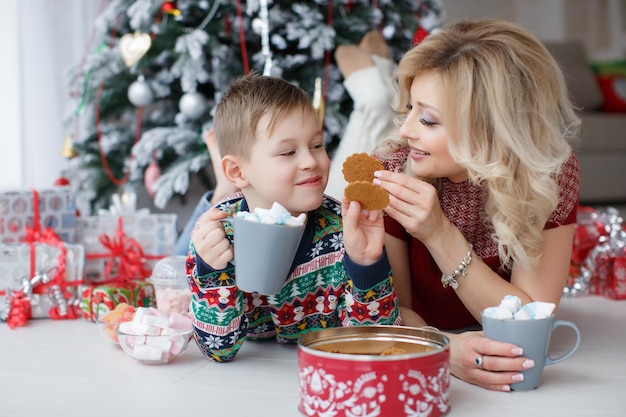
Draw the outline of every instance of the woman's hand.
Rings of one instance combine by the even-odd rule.
[[[385,233],[383,217],[382,211],[374,211],[362,210],[360,204],[355,201],[349,201],[344,198],[342,204],[343,230],[343,239],[346,252],[352,261],[358,264],[365,266],[370,265],[379,260],[382,255],[383,251]]]
[[[390,202],[385,211],[389,215],[401,224],[416,239],[426,242],[431,237],[436,235],[450,224],[443,212],[440,205],[436,188],[427,182],[409,176],[405,174],[388,171],[376,171],[374,182],[389,192]]]
[[[495,341],[484,337],[483,332],[470,331],[459,334],[446,334],[450,339],[450,353],[451,373],[457,377],[467,382],[487,389],[499,391],[511,391],[510,384],[522,381],[524,376],[519,372],[534,367],[534,361],[522,356],[522,349],[512,344]]]
[[[191,239],[194,245],[196,253],[203,261],[216,270],[224,269],[234,256],[232,245],[226,236],[222,222],[217,220],[227,217],[227,213],[215,208],[212,208],[200,216],[191,234]]]

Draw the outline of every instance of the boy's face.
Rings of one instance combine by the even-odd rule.
[[[309,111],[304,112],[297,106],[275,123],[272,133],[268,131],[270,116],[267,114],[260,119],[255,134],[255,141],[248,161],[240,161],[240,166],[243,174],[249,183],[247,187],[241,188],[252,211],[255,207],[270,208],[274,202],[278,202],[294,215],[316,209],[321,205],[325,188],[328,180],[330,161],[323,143],[323,134],[317,118],[314,113]]]

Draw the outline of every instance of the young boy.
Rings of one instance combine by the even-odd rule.
[[[323,134],[309,97],[303,90],[279,78],[251,74],[235,80],[225,93],[215,112],[214,127],[222,159],[221,165],[226,178],[239,192],[226,198],[200,217],[191,236],[187,270],[193,296],[190,310],[196,343],[205,356],[219,362],[231,362],[246,339],[275,339],[282,343],[294,342],[309,331],[329,327],[376,324],[383,325],[399,324],[398,303],[391,281],[390,268],[383,245],[384,231],[382,212],[362,212],[358,203],[344,201],[342,205],[323,194],[328,180],[330,161],[323,144]],[[236,286],[236,267],[230,262],[233,258],[232,236],[218,220],[242,211],[253,211],[257,208],[268,209],[277,201],[294,216],[307,213],[306,227],[291,270],[278,294],[267,295],[243,292]]]

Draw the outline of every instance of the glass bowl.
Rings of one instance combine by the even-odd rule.
[[[119,342],[117,332],[120,323],[127,320],[107,320],[103,318],[97,318],[96,323],[101,333],[107,341],[115,345],[119,346]]]
[[[134,359],[146,364],[166,364],[175,358],[181,355],[185,352],[192,337],[192,330],[182,331],[177,331],[169,328],[167,334],[155,335],[135,334],[123,331],[119,326],[117,329],[117,335],[120,345],[125,352]]]

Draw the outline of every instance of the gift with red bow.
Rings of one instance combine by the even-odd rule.
[[[119,197],[114,196],[113,203],[109,211],[102,210],[98,216],[77,217],[76,228],[77,239],[86,248],[85,275],[85,285],[81,289],[81,304],[82,316],[87,319],[93,321],[101,314],[113,310],[115,306],[123,302],[136,307],[147,307],[155,305],[154,288],[145,280],[150,276],[155,263],[164,257],[170,255],[177,237],[175,214],[150,214],[146,209],[136,210],[132,202],[129,207],[122,204]]]
[[[76,230],[77,242],[84,245],[86,251],[85,280],[89,283],[99,283],[109,281],[115,277],[128,275],[132,278],[145,278],[149,275],[155,263],[160,259],[171,254],[177,238],[176,222],[177,218],[176,214],[152,214],[146,209],[136,209],[134,199],[132,194],[123,198],[114,194],[110,210],[100,210],[98,215],[92,216],[79,216],[76,221]]]
[[[589,276],[589,293],[600,295],[613,299],[620,300],[626,299],[626,232],[623,226],[623,220],[618,211],[614,209],[609,209],[606,216],[605,215],[607,235],[600,238],[598,243],[589,254],[582,271]]]
[[[584,293],[600,295],[613,299],[626,299],[626,232],[623,225],[623,220],[618,210],[611,207],[598,209],[585,208],[581,215],[580,210],[574,240],[574,248],[570,270],[570,276],[566,292],[571,294]]]
[[[13,328],[25,325],[28,319],[33,318],[73,319],[79,317],[77,291],[82,282],[84,259],[84,248],[80,245],[64,243],[51,226],[44,226],[40,209],[47,204],[40,204],[38,190],[31,191],[33,214],[25,224],[24,230],[19,232],[21,243],[0,243],[0,297],[4,298],[0,306],[0,318]],[[18,229],[11,229],[11,233],[16,234]]]

